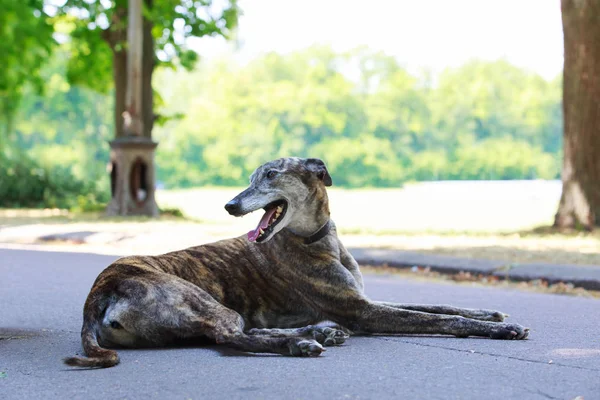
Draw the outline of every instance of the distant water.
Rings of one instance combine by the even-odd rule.
[[[342,189],[334,187],[328,190],[332,217],[338,226],[348,230],[383,232],[414,231],[515,231],[552,223],[560,198],[562,187],[561,181],[527,180],[509,181],[443,181],[410,183],[398,189]],[[233,218],[224,211],[223,205],[244,188],[199,188],[182,190],[161,190],[156,193],[159,205],[179,207],[187,215],[218,226],[236,226],[241,233],[255,227],[260,218],[259,211],[243,218]]]

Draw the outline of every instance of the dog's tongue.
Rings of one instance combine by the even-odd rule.
[[[272,207],[271,209],[267,210],[261,219],[256,229],[252,230],[247,233],[249,241],[254,242],[255,242],[258,237],[260,233],[260,229],[266,229],[271,218],[273,216],[277,209],[277,207]]]

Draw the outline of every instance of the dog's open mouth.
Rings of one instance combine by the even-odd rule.
[[[283,200],[278,200],[264,207],[265,213],[258,224],[257,228],[248,232],[248,239],[252,242],[260,242],[267,238],[272,233],[273,229],[283,218],[287,210],[287,203]]]

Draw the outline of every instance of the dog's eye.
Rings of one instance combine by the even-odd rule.
[[[267,176],[268,179],[272,179],[277,175],[277,171],[273,170],[269,170],[271,171],[268,171],[266,176]]]
[[[121,329],[123,328],[121,324],[118,322],[113,320],[113,321],[110,322],[110,324],[111,328],[116,329]]]

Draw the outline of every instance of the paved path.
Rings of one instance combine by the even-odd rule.
[[[95,276],[115,257],[89,254],[6,250],[0,250],[0,399],[148,399],[423,399],[572,399],[581,395],[587,400],[600,399],[600,306],[599,300],[512,291],[418,282],[377,275],[366,276],[367,293],[373,298],[392,301],[450,303],[460,306],[478,306],[499,309],[511,314],[511,318],[533,328],[529,340],[516,342],[440,337],[413,337],[407,336],[352,338],[342,347],[329,349],[321,358],[307,359],[262,355],[248,355],[218,347],[151,350],[124,350],[120,352],[122,364],[107,370],[70,370],[61,364],[61,358],[80,351],[79,333],[82,305]]]
[[[530,281],[538,279],[542,279],[552,284],[559,282],[569,283],[586,289],[600,291],[600,266],[564,265],[536,263],[512,264],[508,262],[480,259],[454,257],[450,256],[426,254],[408,251],[376,248],[351,248],[349,250],[360,265],[380,266],[385,265],[392,267],[406,269],[414,266],[427,267],[434,271],[446,274],[455,274],[461,272],[468,272],[475,275],[494,276],[514,281]]]
[[[152,221],[142,223],[136,222],[122,222],[54,223],[32,224],[9,226],[0,226],[0,248],[22,248],[95,253],[115,255],[144,254],[158,254],[233,237],[254,227],[250,219],[229,219],[220,224],[199,224],[180,222]],[[398,236],[362,235],[342,235],[345,245],[361,265],[386,265],[399,268],[426,267],[444,274],[455,274],[462,271],[475,275],[494,276],[515,281],[544,280],[551,284],[562,282],[590,290],[600,291],[600,265],[572,265],[553,262],[521,263],[510,262],[510,255],[504,260],[491,256],[489,260],[467,257],[459,257],[415,251],[406,251],[403,246],[421,246],[425,243],[430,246],[452,247],[452,238],[435,238]],[[573,252],[584,252],[595,251],[596,247],[579,243],[582,249],[567,247]],[[470,238],[478,243],[476,247],[497,245],[489,242],[485,244],[478,239]],[[465,245],[459,242],[465,239],[456,237],[458,249]]]

